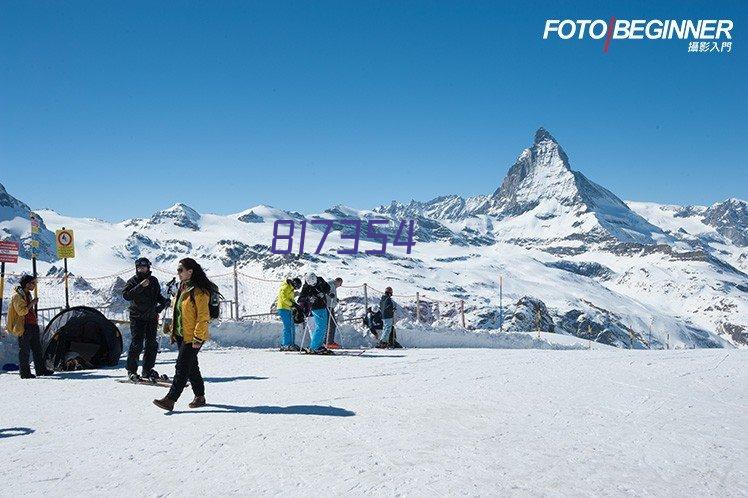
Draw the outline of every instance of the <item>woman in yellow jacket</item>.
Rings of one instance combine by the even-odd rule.
[[[209,280],[201,266],[192,257],[180,260],[177,270],[180,283],[174,306],[172,339],[178,344],[179,350],[175,368],[175,373],[170,391],[164,398],[153,401],[155,405],[170,412],[184,389],[189,379],[195,398],[189,405],[190,408],[197,408],[206,405],[204,382],[199,368],[198,353],[203,344],[209,337],[208,326],[210,319],[210,307],[211,296],[221,296],[217,286]]]
[[[18,337],[19,353],[19,368],[21,378],[26,379],[36,378],[31,372],[29,358],[31,351],[34,359],[34,366],[37,376],[49,375],[53,373],[47,370],[43,356],[36,310],[38,299],[31,297],[36,285],[36,279],[31,275],[22,275],[18,286],[14,291],[7,317],[7,328],[9,333]]]
[[[293,317],[293,309],[296,305],[294,291],[300,289],[302,284],[299,277],[287,279],[281,286],[278,295],[276,305],[277,313],[281,320],[284,327],[280,351],[300,351],[300,347],[295,344],[295,323]]]

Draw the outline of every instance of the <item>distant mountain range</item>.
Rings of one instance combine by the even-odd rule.
[[[277,279],[311,269],[322,275],[342,275],[347,282],[368,283],[377,289],[391,284],[399,294],[420,293],[440,299],[464,299],[467,323],[471,328],[495,329],[499,326],[498,297],[499,276],[504,278],[505,329],[528,330],[536,328],[586,338],[614,345],[639,347],[711,347],[748,345],[748,206],[745,200],[729,199],[710,206],[677,206],[625,201],[571,168],[567,154],[547,130],[540,128],[530,146],[523,150],[499,187],[491,194],[467,198],[449,194],[426,202],[391,202],[366,211],[338,205],[320,213],[305,215],[261,205],[230,215],[201,214],[185,204],[177,204],[146,219],[131,219],[118,223],[67,217],[48,210],[37,211],[49,226],[75,228],[78,247],[77,272],[85,276],[123,269],[143,255],[166,267],[187,254],[202,260],[212,272],[224,271],[236,262],[245,273]],[[415,246],[410,256],[397,249],[383,257],[360,254],[355,257],[337,255],[334,249],[351,245],[331,234],[322,254],[276,255],[269,251],[275,219],[349,219],[387,218],[391,224],[384,230],[393,235],[400,219],[415,219]],[[29,207],[6,192],[0,184],[0,235],[24,242],[23,257],[28,257]],[[53,274],[58,271],[51,232],[43,225],[40,269]],[[437,312],[433,304],[422,303],[421,320],[440,325],[457,323],[455,314]],[[275,291],[271,286],[241,304],[248,311],[267,307]],[[108,290],[99,288],[93,282],[79,283],[91,302],[109,303]],[[360,299],[350,298],[343,310],[351,314],[360,309]],[[336,232],[349,234],[350,226],[335,223]],[[414,314],[412,302],[402,302],[410,316]],[[319,230],[310,227],[310,238],[320,238]],[[362,240],[362,249],[375,247],[374,243]]]

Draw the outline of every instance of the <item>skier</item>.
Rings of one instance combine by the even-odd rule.
[[[378,304],[366,309],[368,310],[365,317],[363,319],[363,323],[369,330],[374,337],[378,339],[380,331],[382,330],[383,326],[382,316]]]
[[[311,307],[311,311],[315,322],[315,328],[311,335],[310,345],[306,352],[312,354],[330,354],[333,352],[323,346],[328,321],[327,298],[331,288],[329,284],[323,279],[310,272],[305,277],[305,283],[301,290],[299,297],[299,303],[306,303]]]
[[[397,306],[392,298],[393,292],[392,288],[388,286],[385,290],[384,295],[381,297],[379,306],[381,313],[383,324],[382,330],[377,347],[382,348],[386,348],[390,347],[389,340],[393,330],[395,310]]]
[[[22,276],[13,294],[7,317],[7,329],[13,335],[18,337],[19,353],[19,371],[21,379],[31,379],[37,376],[44,376],[53,374],[46,367],[40,341],[37,312],[38,298],[32,298],[32,293],[36,286],[36,277],[27,274]],[[29,358],[30,351],[33,355],[36,376],[31,373]]]
[[[295,344],[295,321],[293,315],[293,310],[299,306],[294,300],[294,291],[300,289],[302,285],[300,277],[286,279],[281,286],[278,294],[276,306],[278,315],[282,321],[284,327],[280,351],[300,351],[299,346]]]
[[[325,344],[326,349],[340,349],[341,345],[335,341],[335,333],[337,329],[337,321],[335,313],[335,308],[338,302],[337,291],[338,287],[342,286],[343,279],[337,276],[334,280],[327,298],[327,306],[329,315],[327,333]]]
[[[141,378],[137,373],[139,357],[145,346],[145,351],[143,355],[142,378],[154,380],[159,378],[159,374],[153,369],[158,351],[157,329],[159,313],[170,305],[170,300],[162,295],[159,282],[156,277],[151,274],[151,263],[147,258],[141,257],[135,261],[136,274],[128,280],[122,293],[124,299],[130,302],[129,308],[131,337],[126,366],[129,380],[137,383]]]
[[[173,316],[173,325],[172,340],[177,343],[179,350],[175,368],[175,374],[169,392],[164,398],[152,401],[155,405],[170,412],[182,393],[189,379],[195,397],[188,407],[198,408],[206,405],[204,382],[199,368],[198,355],[200,349],[209,336],[210,309],[212,300],[222,297],[216,284],[210,281],[201,266],[193,258],[183,258],[179,263],[177,270],[180,282],[175,301]]]

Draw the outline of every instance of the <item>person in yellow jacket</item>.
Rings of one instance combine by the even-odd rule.
[[[301,280],[299,277],[291,279],[286,279],[280,288],[276,303],[277,313],[284,325],[280,351],[300,351],[300,347],[295,344],[295,323],[293,317],[293,310],[296,305],[294,291],[300,289],[302,285]]]
[[[155,405],[170,412],[182,393],[189,379],[195,398],[189,405],[190,408],[197,408],[206,405],[204,382],[199,368],[198,355],[201,347],[209,339],[210,303],[212,294],[221,297],[217,286],[209,280],[202,267],[192,257],[180,260],[177,270],[180,282],[174,306],[172,340],[177,343],[179,350],[175,368],[175,373],[169,393],[164,398],[152,401]]]
[[[19,352],[19,372],[21,378],[28,379],[51,374],[46,368],[39,336],[40,332],[37,316],[37,298],[32,298],[32,293],[36,286],[36,278],[31,275],[23,275],[14,291],[7,317],[7,331],[18,338]],[[29,358],[31,352],[33,354],[36,376],[31,373]]]

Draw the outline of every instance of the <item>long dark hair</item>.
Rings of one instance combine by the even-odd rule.
[[[207,276],[201,265],[191,258],[184,258],[178,262],[187,270],[192,270],[192,276],[190,279],[191,284],[196,288],[211,294],[216,294],[221,297],[223,297],[219,290],[217,285],[211,281]]]

